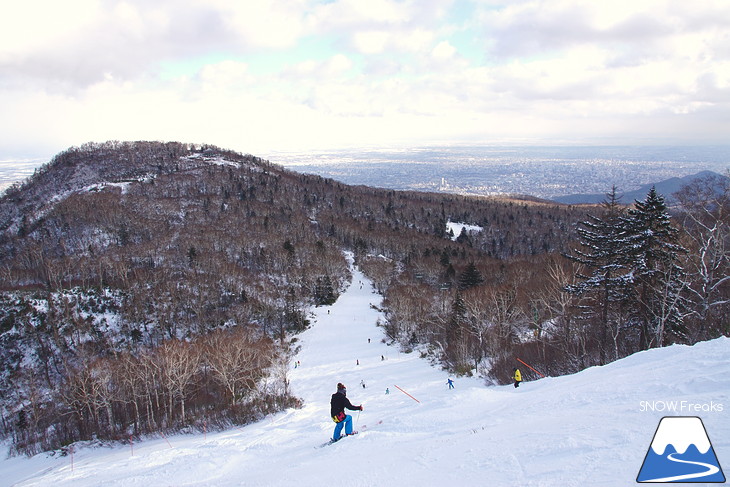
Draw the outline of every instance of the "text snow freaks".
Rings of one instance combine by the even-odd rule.
[[[666,400],[658,400],[654,401],[640,401],[639,406],[640,412],[659,412],[666,413],[666,412],[682,414],[698,413],[702,412],[706,413],[719,412],[723,411],[723,404],[712,401],[708,403],[697,403],[684,400],[664,401]]]

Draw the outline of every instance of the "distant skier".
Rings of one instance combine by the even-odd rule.
[[[354,434],[352,430],[352,416],[348,414],[345,414],[344,409],[363,411],[362,405],[354,407],[346,396],[346,387],[341,383],[337,383],[337,392],[331,396],[331,416],[336,425],[334,431],[332,440],[336,441],[340,439],[341,432],[344,424],[346,436]]]
[[[520,382],[522,381],[521,374],[520,370],[518,368],[514,368],[513,371],[514,386],[515,388],[519,387]]]
[[[449,389],[454,389],[454,384],[452,379],[450,377],[447,381],[447,383],[449,387]]]
[[[366,386],[363,379],[362,381],[361,379],[361,383],[360,384],[364,390],[366,387]]]

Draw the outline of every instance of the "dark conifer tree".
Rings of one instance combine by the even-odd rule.
[[[323,277],[317,277],[314,292],[314,301],[317,306],[324,305],[332,305],[337,299],[332,280],[328,274]]]
[[[636,315],[640,328],[640,348],[645,349],[657,346],[663,346],[671,341],[684,338],[681,314],[683,306],[681,292],[685,282],[683,269],[679,264],[680,256],[688,251],[678,243],[678,230],[672,226],[664,199],[652,186],[644,202],[635,201],[635,208],[629,210],[627,218],[623,218],[625,253],[621,262],[631,268],[636,304]]]
[[[460,234],[456,237],[456,242],[472,246],[472,241],[465,227],[462,227]]]
[[[467,315],[466,305],[460,291],[457,290],[452,306],[447,328],[446,333],[446,350],[447,360],[451,363],[452,367],[457,368],[465,362],[466,356]]]
[[[448,264],[448,265],[444,273],[443,283],[446,285],[451,286],[455,278],[456,274],[456,272],[452,264]]]
[[[624,309],[631,292],[629,270],[623,257],[627,252],[626,243],[623,237],[622,217],[625,210],[619,202],[620,198],[617,194],[617,189],[614,185],[602,203],[603,213],[599,216],[588,215],[588,220],[581,222],[577,230],[581,247],[573,250],[573,254],[568,257],[584,266],[584,271],[577,275],[579,282],[566,288],[567,291],[584,299],[582,306],[584,319],[597,322],[599,327],[598,334],[601,364],[608,360],[609,334],[614,338],[614,359],[618,359],[617,340],[620,327],[625,318]]]
[[[477,268],[474,262],[470,262],[464,271],[459,278],[459,288],[463,290],[482,284],[485,280]]]

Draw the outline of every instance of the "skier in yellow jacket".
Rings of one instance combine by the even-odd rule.
[[[514,368],[513,371],[514,386],[515,388],[519,387],[519,383],[522,381],[521,374],[520,370],[518,368]]]

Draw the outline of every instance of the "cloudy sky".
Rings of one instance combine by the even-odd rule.
[[[268,154],[273,151],[340,148],[351,146],[402,146],[441,143],[727,143],[730,127],[730,3],[726,0],[671,1],[667,0],[237,0],[0,0],[0,158],[46,156],[88,141],[152,139],[210,143],[244,152]]]

